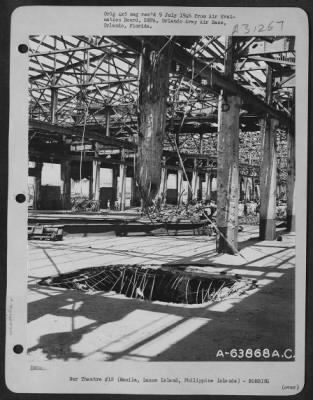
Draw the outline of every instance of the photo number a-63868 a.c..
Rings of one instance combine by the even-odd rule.
[[[256,359],[260,360],[264,359],[269,360],[278,359],[282,361],[285,360],[294,360],[295,356],[292,349],[288,348],[283,350],[271,349],[266,348],[262,349],[254,349],[250,348],[244,349],[240,348],[238,349],[234,348],[229,350],[225,350],[219,349],[216,354],[216,359]]]

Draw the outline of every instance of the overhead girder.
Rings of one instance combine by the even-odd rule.
[[[45,122],[40,122],[32,120],[29,123],[29,129],[47,132],[51,134],[55,134],[73,137],[73,136],[82,137],[83,135],[83,129],[76,127],[65,127]],[[86,127],[85,132],[85,137],[91,139],[100,143],[108,145],[119,148],[134,149],[134,144],[128,141],[121,140],[113,137],[109,137],[105,136],[105,131],[101,132]]]
[[[222,89],[231,94],[240,96],[243,101],[254,106],[257,111],[261,114],[268,114],[279,120],[281,124],[287,127],[294,127],[294,120],[283,112],[279,111],[267,104],[260,98],[248,90],[244,88],[232,79],[226,77],[206,64],[192,56],[190,53],[177,45],[178,44],[173,43],[173,59],[191,70],[193,69],[196,74],[207,80],[207,87],[217,93]],[[126,46],[134,51],[140,52],[142,37],[113,37],[114,40]],[[151,46],[155,48],[153,41],[146,38]],[[157,39],[162,39],[164,45],[168,40],[166,37]]]
[[[229,90],[239,91],[244,94],[244,102],[243,107],[248,109],[259,116],[255,115],[256,123],[261,116],[260,113],[264,114],[268,112],[268,106],[263,101],[261,97],[260,98],[234,81],[230,81],[217,71],[208,67],[205,63],[200,61],[187,51],[176,45],[174,45],[174,58],[176,62],[182,65],[185,70],[184,72],[189,80],[191,77],[191,73],[190,73],[192,60],[194,60],[194,66],[195,78],[192,83],[200,88],[204,88],[215,93],[220,90],[220,86],[225,90],[231,89]],[[139,54],[141,47],[140,38],[131,38],[120,37],[116,38],[108,38],[116,43],[115,48],[120,48],[119,41],[123,41],[122,46],[129,54],[134,53],[132,57],[136,57],[136,53]],[[86,93],[90,95],[94,95],[94,101],[101,103],[104,99],[104,97],[100,98],[100,93],[103,88],[101,82],[98,88],[87,89],[87,84],[86,87]],[[272,107],[271,108],[271,113],[281,116],[282,125],[293,124],[292,118],[288,117],[288,112],[281,112]],[[199,101],[199,104],[205,100],[198,98],[196,92],[192,91],[193,100],[188,97],[189,86],[186,86],[186,94],[185,105],[184,105],[180,98],[176,104],[181,104],[182,108],[193,101]],[[84,59],[77,62],[57,69],[56,68],[56,73],[63,72],[71,74],[70,70],[73,70],[73,67],[77,69],[80,65],[84,63]],[[116,91],[107,90],[111,93],[111,99],[115,97],[118,91],[122,94],[122,82],[110,82],[110,85],[118,85]],[[91,48],[91,42],[87,39],[81,36],[76,36],[77,40],[85,42]],[[90,58],[90,63],[92,63],[95,58],[101,59],[104,54]],[[135,82],[128,83],[133,86],[132,91],[136,92],[136,86]],[[169,39],[164,37],[158,37],[158,40],[165,42]],[[283,75],[292,73],[291,69],[286,69],[283,73]],[[292,84],[293,79],[288,79],[287,76],[286,85],[288,88],[288,83]],[[60,96],[59,103],[63,103],[66,99]],[[35,82],[39,75],[31,77]],[[205,86],[203,85],[202,78],[206,79]],[[184,62],[181,64],[181,58],[184,58]],[[105,100],[110,102],[110,96]],[[280,75],[281,71],[277,70],[277,74]],[[112,52],[112,56],[116,57],[116,54]],[[188,124],[184,131],[188,131]],[[48,74],[54,73],[51,69]],[[69,97],[76,98],[75,94]],[[249,127],[251,128],[253,124],[249,123]],[[89,72],[89,75],[92,76],[93,72]],[[125,90],[129,90],[129,88],[125,86]],[[254,101],[250,101],[252,95]],[[35,92],[36,88],[33,88],[33,92]],[[38,90],[43,92],[43,88]],[[72,43],[67,42],[69,46]],[[110,87],[103,85],[108,89]],[[65,89],[69,91],[70,87]],[[111,46],[115,46],[113,42]],[[279,104],[279,108],[283,109]],[[184,121],[187,122],[187,117]]]

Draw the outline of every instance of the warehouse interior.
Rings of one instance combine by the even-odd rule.
[[[28,331],[28,353],[36,360],[58,359],[68,361],[87,359],[103,361],[127,360],[144,361],[216,361],[218,349],[245,348],[294,349],[295,191],[295,38],[264,36],[227,37],[223,36],[47,36],[29,38],[28,272],[29,278]]]

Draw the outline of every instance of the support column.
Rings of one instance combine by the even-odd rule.
[[[242,175],[239,175],[240,189],[240,193],[239,200],[242,201],[245,199],[245,192],[244,187],[245,183],[244,178]]]
[[[255,189],[254,178],[252,175],[251,180],[251,200],[254,201],[255,201]]]
[[[106,136],[109,137],[110,135],[110,113],[111,111],[109,106],[107,106],[106,109]]]
[[[204,134],[200,133],[200,140],[199,138],[200,146],[200,154],[204,153],[203,152],[203,135]]]
[[[197,194],[199,202],[200,201],[202,201],[203,194],[202,185],[203,183],[201,174],[198,174],[198,189]]]
[[[166,116],[169,76],[172,46],[170,42],[165,48],[160,42],[159,52],[151,48],[148,43],[143,42],[143,47],[141,55],[139,83],[139,100],[138,137],[136,161],[136,178],[143,202],[144,207],[149,206],[158,194],[160,189],[161,175],[160,171],[166,122]]]
[[[227,238],[228,242],[220,235],[217,246],[218,253],[228,253],[233,254],[237,246],[238,224],[239,181],[239,116],[241,100],[238,96],[227,96],[226,103],[221,97],[219,103],[219,122],[218,145],[217,187],[217,225],[222,234]]]
[[[197,190],[198,176],[197,165],[197,161],[198,160],[194,159],[194,168],[192,174],[192,181],[191,185],[192,189],[192,199],[195,200],[197,199]]]
[[[295,231],[296,218],[295,213],[295,136],[293,131],[289,131],[288,136],[288,165],[287,188],[287,230],[291,232]]]
[[[34,197],[33,208],[36,210],[40,209],[41,193],[41,176],[43,163],[39,162],[36,162],[35,171],[35,178]]]
[[[274,240],[276,237],[276,209],[277,187],[276,174],[277,176],[277,159],[275,143],[275,134],[279,124],[278,120],[270,118],[267,114],[261,123],[261,132],[262,138],[260,176],[260,222],[259,231],[261,240]],[[273,81],[272,76],[272,69],[268,65],[267,70],[267,75],[265,99],[268,104],[272,104],[272,85]]]
[[[93,186],[93,191],[92,189],[93,195],[93,200],[98,201],[100,200],[100,170],[101,162],[98,160],[93,160],[93,180],[92,178]]]
[[[95,158],[92,162],[92,199],[96,201],[100,201],[100,169],[101,163],[98,159],[98,147],[99,147],[98,143],[95,143]]]
[[[131,207],[135,207],[136,203],[136,180],[133,176],[131,179]]]
[[[209,201],[211,198],[211,174],[207,172],[205,174],[205,201]]]
[[[56,88],[51,88],[51,122],[52,124],[56,124],[57,122],[57,113],[58,95],[58,89]]]
[[[120,211],[124,211],[125,209],[125,205],[126,181],[126,167],[124,161],[125,163],[125,152],[123,148],[121,151],[121,163],[119,168],[120,186],[119,196],[118,197],[119,201]]]
[[[114,208],[114,204],[117,198],[117,184],[118,170],[118,166],[114,165],[112,167],[112,194],[110,202],[110,204],[109,208],[113,209]]]
[[[61,163],[61,183],[62,209],[67,210],[71,209],[71,164],[70,160],[63,160]]]
[[[161,176],[159,189],[158,196],[161,200],[161,203],[164,204],[166,203],[166,199],[167,181],[167,171],[165,165],[166,162],[164,156],[161,163]]]
[[[219,235],[217,243],[217,251],[220,253],[226,253],[235,254],[237,247],[238,225],[239,182],[239,120],[241,101],[240,97],[231,95],[223,92],[219,97],[218,110],[218,148],[217,171],[217,215],[216,222],[218,228],[223,235]],[[233,76],[233,52],[234,40],[232,36],[226,37],[225,66],[225,75],[231,79]]]
[[[267,119],[263,121],[262,132],[263,139],[262,152],[262,159],[260,171],[260,240],[274,240],[276,237],[276,200],[277,190],[276,186],[277,164],[275,141],[275,133],[279,123],[276,119]]]
[[[177,204],[180,205],[181,205],[182,201],[182,194],[183,176],[183,172],[180,168],[177,172]]]

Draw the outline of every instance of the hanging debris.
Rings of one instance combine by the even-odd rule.
[[[169,70],[171,59],[171,43],[157,51],[153,50],[144,42],[142,51],[140,65],[138,111],[138,137],[136,161],[136,179],[140,192],[144,207],[151,205],[153,200],[157,195],[159,190],[161,178],[161,161],[166,120],[166,101],[168,94]]]
[[[194,304],[200,304],[211,301],[219,301],[235,293],[240,294],[255,287],[255,281],[250,280],[239,277],[211,276],[195,272],[193,273],[173,268],[171,270],[162,268],[160,266],[128,265],[109,265],[107,266],[85,269],[66,274],[45,278],[39,282],[40,285],[60,287],[70,289],[74,289],[91,292],[95,291],[114,292],[125,295],[130,298],[136,298],[149,301],[159,301],[171,303]]]

